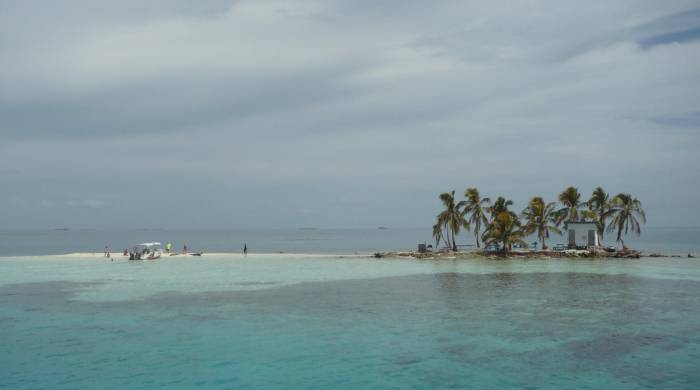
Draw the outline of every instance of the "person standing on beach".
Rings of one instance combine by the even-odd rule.
[[[183,254],[187,254],[187,244],[185,243],[183,247]]]
[[[171,253],[172,249],[172,244],[173,246],[172,242],[168,242],[167,244],[166,242],[166,251],[169,255]]]
[[[244,246],[243,250],[244,256],[247,256],[247,252],[248,252],[247,248],[247,244],[245,243],[244,242]]]

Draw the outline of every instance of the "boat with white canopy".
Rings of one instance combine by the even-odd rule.
[[[162,254],[162,247],[160,242],[151,242],[147,243],[142,243],[134,246],[129,254],[129,260],[154,260],[159,258]]]

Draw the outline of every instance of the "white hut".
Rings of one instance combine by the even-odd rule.
[[[568,247],[587,247],[600,246],[600,242],[596,222],[567,222],[565,226],[568,236]]]

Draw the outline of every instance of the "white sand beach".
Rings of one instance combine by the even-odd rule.
[[[164,254],[158,259],[152,261],[174,259],[172,260],[185,259],[190,260],[204,257],[211,258],[229,258],[233,259],[256,258],[268,258],[272,257],[286,259],[330,258],[361,258],[373,256],[368,253],[361,254],[359,253],[351,254],[305,253],[272,252],[266,253],[249,253],[245,255],[241,253],[233,252],[213,252],[211,253],[204,253],[197,255],[190,253],[184,254],[182,253]],[[7,258],[14,258],[46,260],[68,260],[72,259],[81,260],[85,259],[114,260],[128,260],[129,256],[125,255],[121,252],[115,253],[111,253],[108,259],[103,252],[76,252],[74,253],[47,255],[11,256],[0,256],[0,259]]]

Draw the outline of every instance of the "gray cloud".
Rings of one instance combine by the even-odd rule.
[[[680,43],[696,41],[700,39],[700,22],[699,26],[694,28],[650,37],[640,42],[643,47],[648,48],[656,45],[672,43]]]
[[[689,129],[697,131],[700,130],[700,111],[693,111],[695,112],[686,113],[678,115],[670,116],[652,117],[650,121],[657,123],[662,126],[673,129]]]
[[[699,138],[697,122],[700,46],[694,31],[700,26],[696,2],[621,1],[614,4],[584,4],[577,2],[402,2],[279,1],[111,2],[74,1],[70,7],[52,2],[3,2],[0,17],[0,135],[0,179],[3,183],[0,206],[4,226],[132,226],[146,210],[158,210],[164,227],[424,226],[433,222],[439,192],[476,185],[489,195],[505,194],[522,206],[531,195],[553,198],[563,187],[574,183],[587,193],[599,184],[614,191],[631,191],[644,200],[653,225],[695,224],[699,216],[687,211],[685,193],[696,193]],[[669,206],[668,196],[677,199],[677,207]]]

